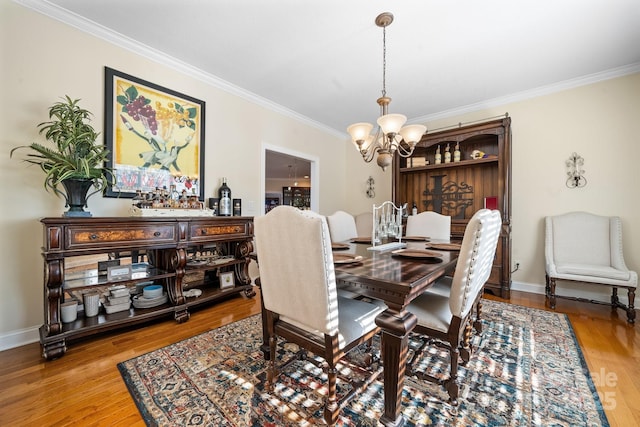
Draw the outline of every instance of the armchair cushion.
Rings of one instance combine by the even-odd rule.
[[[562,275],[591,276],[591,278],[585,277],[586,281],[592,280],[593,277],[605,280],[611,279],[621,281],[629,281],[631,273],[630,271],[619,270],[609,266],[604,266],[592,264],[565,263],[567,264],[557,264],[557,271],[559,276]]]

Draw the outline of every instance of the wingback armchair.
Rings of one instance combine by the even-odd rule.
[[[603,285],[613,288],[610,305],[614,308],[621,308],[626,311],[628,323],[634,323],[636,315],[634,307],[635,291],[637,287],[637,273],[628,269],[624,261],[622,243],[622,227],[620,218],[595,215],[587,212],[572,212],[561,215],[545,217],[546,296],[552,310],[556,305],[556,297],[596,303],[602,302],[577,297],[556,295],[556,280],[562,280]],[[628,293],[628,306],[621,303],[618,296],[618,288],[626,289]]]

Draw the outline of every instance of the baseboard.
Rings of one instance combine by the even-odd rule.
[[[575,296],[610,303],[610,288],[602,286],[594,285],[569,283],[565,284],[558,283],[556,289],[557,295]],[[33,327],[9,332],[0,336],[0,351],[2,351],[39,341],[39,334],[38,327]],[[512,290],[544,295],[546,287],[542,284],[512,281]],[[628,304],[628,297],[626,291],[619,294],[620,301],[625,304]],[[580,290],[576,288],[583,286]]]
[[[39,341],[39,327],[33,327],[33,328],[11,331],[5,334],[0,335],[0,351],[2,351],[21,346],[33,343]]]

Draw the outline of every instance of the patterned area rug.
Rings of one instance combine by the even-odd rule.
[[[483,311],[483,334],[474,338],[474,353],[468,365],[459,369],[460,403],[457,408],[447,403],[447,394],[441,387],[412,378],[406,378],[403,394],[403,413],[407,426],[520,426],[543,425],[566,426],[609,426],[606,417],[568,319],[566,315],[486,300]],[[280,376],[271,394],[264,386],[266,364],[261,353],[261,317],[257,315],[120,363],[118,367],[147,425],[154,426],[300,426],[322,424],[323,375],[312,363],[301,361],[295,363]],[[378,380],[342,411],[338,426],[379,426],[377,421],[383,410],[383,384]],[[435,349],[422,356],[421,366],[437,374],[446,362],[446,354]],[[280,347],[281,356],[296,350],[288,344]],[[419,336],[412,336],[411,348],[419,346]],[[339,383],[339,393],[347,393],[346,385]]]

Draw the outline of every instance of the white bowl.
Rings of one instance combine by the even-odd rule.
[[[161,285],[148,285],[150,286],[145,286],[143,289],[143,297],[149,299],[157,298],[158,297],[162,296],[163,292],[163,289]]]

